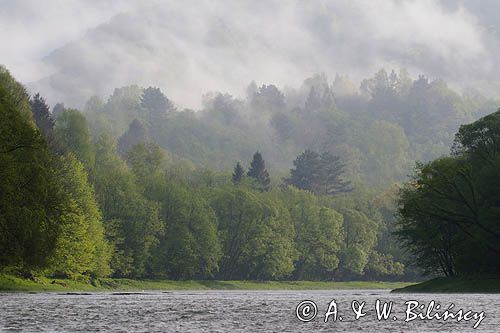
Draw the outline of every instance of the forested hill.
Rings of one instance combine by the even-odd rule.
[[[339,76],[332,82],[320,75],[307,79],[299,89],[279,89],[275,86],[250,84],[245,101],[218,93],[206,94],[203,111],[183,110],[158,88],[120,87],[108,98],[92,97],[81,112],[58,103],[51,109],[40,94],[31,95],[1,66],[0,71],[0,233],[0,271],[31,277],[36,274],[84,279],[106,276],[139,278],[300,280],[365,279],[413,279],[421,273],[412,266],[414,259],[394,240],[397,187],[394,183],[405,179],[417,160],[429,160],[448,152],[458,126],[494,110],[494,102],[471,91],[459,94],[449,89],[443,81],[409,77],[405,71],[387,73],[382,70],[355,88],[347,77]]]
[[[320,152],[327,151],[341,157],[346,166],[347,177],[353,182],[383,187],[404,179],[411,172],[415,161],[427,161],[448,153],[454,135],[460,124],[467,123],[494,111],[498,103],[481,95],[478,91],[468,90],[462,93],[454,92],[443,80],[431,80],[423,76],[412,79],[404,69],[398,72],[381,70],[372,77],[364,79],[358,89],[346,76],[338,76],[331,81],[324,75],[316,75],[305,80],[301,87],[281,89],[271,84],[257,86],[254,82],[248,86],[246,99],[241,100],[224,93],[209,93],[204,96],[203,109],[196,111],[183,109],[168,98],[168,93],[152,87],[146,89],[136,86],[117,88],[110,97],[91,97],[83,112],[96,139],[102,132],[111,133],[118,141],[119,150],[125,151],[140,141],[153,141],[163,148],[200,166],[212,169],[229,170],[238,160],[247,164],[256,149],[262,153],[271,172],[279,178],[286,175],[297,155],[307,149]]]

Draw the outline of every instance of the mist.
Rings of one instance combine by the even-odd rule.
[[[117,87],[133,84],[158,86],[173,100],[182,107],[199,108],[203,94],[212,91],[223,91],[242,97],[249,82],[270,83],[282,87],[299,85],[305,78],[317,73],[324,73],[331,79],[338,73],[348,75],[355,83],[380,69],[405,68],[413,75],[424,74],[432,78],[442,78],[458,89],[473,84],[489,93],[497,86],[498,58],[494,56],[499,44],[489,13],[499,8],[494,2],[486,2],[480,9],[471,2],[425,0],[416,2],[391,0],[382,2],[358,1],[291,1],[285,5],[280,1],[240,1],[234,2],[190,1],[49,1],[41,9],[35,0],[11,1],[3,1],[0,11],[0,38],[11,41],[0,46],[1,61],[33,92],[40,91],[50,103],[61,102],[80,108],[91,95],[107,96]]]

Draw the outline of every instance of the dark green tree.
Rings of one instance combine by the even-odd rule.
[[[65,202],[65,197],[55,173],[57,166],[33,120],[28,96],[25,90],[10,74],[4,67],[0,66],[0,225],[0,267],[13,266],[25,271],[46,267],[48,260],[53,253],[55,244],[60,232],[61,218],[61,207]]]
[[[294,163],[294,168],[290,170],[290,177],[284,180],[284,185],[292,185],[300,189],[310,191],[318,195],[333,195],[342,192],[350,191],[350,182],[343,180],[343,177],[345,165],[341,162],[339,157],[327,152],[322,153],[321,155],[314,151],[310,150],[306,150],[295,159]]]
[[[232,176],[232,180],[233,184],[237,185],[238,184],[241,182],[244,176],[245,172],[240,162],[237,162],[236,167],[235,165],[234,170]]]
[[[256,152],[253,156],[253,160],[252,161],[249,169],[247,173],[248,176],[255,179],[258,183],[262,191],[268,191],[270,188],[270,179],[269,174],[265,166],[265,161],[264,161],[260,152]]]
[[[320,156],[317,152],[310,150],[306,150],[298,156],[293,162],[294,168],[290,170],[290,177],[284,180],[285,185],[292,185],[300,189],[315,193],[319,182],[322,175],[320,171],[321,165],[322,167]]]
[[[350,191],[351,189],[350,182],[343,179],[345,164],[341,162],[340,157],[326,151],[321,154],[320,159],[320,167],[318,171],[320,181],[318,182],[317,187],[316,193],[322,195],[333,195],[338,193]]]
[[[33,114],[33,118],[38,127],[46,139],[51,137],[53,128],[54,126],[54,122],[50,113],[49,107],[46,103],[44,98],[37,92],[30,100],[31,110]]]

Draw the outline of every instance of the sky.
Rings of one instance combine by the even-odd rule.
[[[242,97],[248,83],[254,80],[259,84],[273,83],[280,87],[299,86],[304,79],[316,73],[326,73],[331,80],[337,74],[347,74],[355,81],[371,75],[380,68],[392,69],[407,68],[414,76],[421,73],[433,78],[443,78],[456,87],[473,84],[486,90],[496,88],[499,75],[499,30],[495,18],[500,16],[500,0],[421,0],[417,1],[395,0],[370,1],[362,0],[311,1],[279,0],[258,1],[252,0],[227,1],[189,0],[184,1],[82,0],[0,0],[0,62],[32,92],[39,91],[52,103],[63,102],[70,106],[81,107],[91,95],[107,96],[117,87],[133,84],[158,86],[180,106],[199,108],[203,93],[221,91]]]

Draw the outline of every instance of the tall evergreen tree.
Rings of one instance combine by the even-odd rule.
[[[343,180],[343,176],[345,165],[341,162],[339,157],[327,152],[320,154],[314,151],[306,150],[293,161],[294,168],[290,170],[291,176],[283,181],[285,185],[292,185],[300,189],[310,191],[318,195],[332,195],[337,193],[350,191],[350,182]]]
[[[326,151],[321,154],[320,159],[321,160],[320,165],[319,175],[321,180],[318,184],[317,194],[330,195],[342,192],[346,192],[351,190],[351,181],[345,181],[342,177],[344,173],[345,164],[341,162],[340,157]]]
[[[235,165],[234,170],[232,176],[232,180],[235,185],[240,183],[242,181],[245,172],[243,167],[241,166],[240,162],[237,162],[236,167]]]
[[[252,161],[247,175],[257,180],[261,187],[261,190],[266,191],[270,190],[270,177],[268,172],[265,166],[265,161],[264,161],[260,152],[256,152],[253,156],[253,160]]]
[[[30,100],[31,110],[36,124],[45,138],[50,137],[54,126],[54,122],[50,113],[49,108],[44,99],[38,92]]]
[[[294,168],[290,170],[291,176],[283,181],[287,185],[292,185],[300,189],[315,192],[317,184],[319,180],[320,175],[319,170],[321,163],[320,156],[317,152],[310,150],[306,150],[298,156],[293,162]]]

